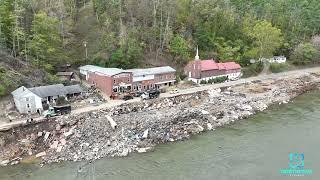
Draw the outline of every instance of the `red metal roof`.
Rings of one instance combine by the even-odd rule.
[[[199,61],[201,62],[201,71],[214,70],[229,70],[240,69],[241,67],[240,65],[234,62],[217,63],[213,60],[212,59],[210,60],[203,60]]]
[[[201,71],[211,70],[218,69],[219,69],[218,64],[217,66],[217,62],[216,64],[215,61],[211,59],[212,60],[203,60],[199,61],[201,62]]]

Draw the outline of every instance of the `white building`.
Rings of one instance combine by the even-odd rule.
[[[69,86],[65,86],[62,84],[57,84],[55,85],[43,86],[31,88],[27,88],[23,86],[17,89],[11,93],[13,96],[16,108],[17,108],[18,112],[26,114],[30,114],[39,113],[39,114],[44,110],[43,106],[44,104],[48,104],[51,102],[55,103],[55,102],[58,98],[59,97],[63,97],[67,98],[68,94],[69,95],[79,94],[83,92],[82,88],[78,85]]]
[[[275,56],[269,59],[265,58],[261,58],[260,61],[264,62],[275,63],[286,63],[286,57],[284,56]]]

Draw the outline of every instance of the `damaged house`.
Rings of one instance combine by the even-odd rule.
[[[169,66],[155,67],[151,68],[137,69],[131,69],[125,70],[117,68],[104,68],[96,66],[91,65],[88,65],[80,67],[80,72],[82,79],[84,79],[89,83],[100,89],[103,93],[109,96],[116,94],[120,94],[126,92],[141,92],[153,89],[160,89],[161,87],[174,85],[176,80],[175,74],[176,70]]]
[[[80,94],[83,92],[82,88],[78,85],[69,86],[65,86],[62,84],[57,84],[55,85],[44,86],[29,88],[27,88],[23,86],[17,89],[11,93],[13,97],[15,105],[19,113],[30,114],[39,113],[39,114],[51,103],[55,103],[56,100],[60,97],[64,97],[66,98],[75,95]]]

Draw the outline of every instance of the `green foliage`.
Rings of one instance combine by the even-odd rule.
[[[4,86],[2,85],[0,85],[0,97],[6,95],[6,90]]]
[[[58,97],[57,101],[56,99],[56,103],[58,106],[67,105],[68,103],[68,101],[64,98],[66,97]]]
[[[222,83],[228,80],[228,77],[226,76],[220,76],[222,77],[217,77],[213,79],[213,82],[216,83]]]
[[[254,58],[263,58],[261,57],[267,58],[272,57],[274,52],[282,45],[283,41],[281,30],[275,27],[273,27],[271,23],[265,20],[261,21],[259,21],[255,24],[253,28],[247,27],[245,29],[245,33],[252,39],[254,47],[249,51],[247,53],[249,57]]]
[[[295,49],[290,58],[291,61],[296,65],[304,65],[312,63],[319,63],[320,59],[319,58],[319,51],[310,43],[300,43]]]
[[[200,84],[206,84],[209,83],[205,80],[202,80],[201,79]]]
[[[6,73],[6,69],[0,65],[0,76],[5,73]]]
[[[56,76],[54,75],[49,74],[47,75],[45,80],[46,84],[57,84],[61,83],[60,79]]]
[[[12,48],[12,33],[14,25],[15,19],[13,13],[13,8],[14,10],[13,4],[14,6],[13,0],[0,0],[0,31],[0,45],[3,44],[9,48]]]
[[[209,79],[208,82],[208,84],[213,84],[214,83],[214,79]]]
[[[47,68],[53,66],[57,66],[63,63],[65,59],[64,54],[62,50],[62,42],[61,37],[58,30],[58,21],[56,18],[50,17],[44,12],[40,12],[35,14],[32,26],[32,35],[29,44],[30,53],[35,57],[35,63],[40,67],[46,67],[47,70],[52,71],[52,68]]]
[[[273,73],[277,73],[282,72],[288,70],[288,65],[284,63],[285,64],[275,63],[271,63],[270,66],[270,71]]]
[[[180,78],[178,79],[183,80],[187,78],[187,74],[186,76],[183,71],[181,71],[176,74],[176,78]]]
[[[205,80],[201,80],[200,84],[208,84],[206,83],[211,84],[218,83],[222,83],[228,80],[228,77],[226,76],[222,76],[220,77],[212,78],[207,81]]]
[[[170,51],[173,55],[174,59],[177,63],[178,64],[185,64],[188,60],[190,57],[190,50],[187,42],[183,37],[179,35],[175,35],[171,41],[170,44]]]
[[[93,0],[89,4],[89,0],[72,0],[54,1],[54,3],[46,3],[42,1],[12,0],[0,0],[0,46],[8,49],[12,55],[22,56],[31,60],[33,64],[52,73],[55,67],[62,63],[72,60],[74,65],[84,65],[84,54],[83,41],[88,41],[88,53],[89,59],[93,59],[92,63],[100,66],[130,68],[144,65],[143,60],[151,60],[147,63],[175,57],[173,63],[181,67],[193,56],[195,47],[199,46],[201,58],[213,58],[222,62],[230,60],[234,60],[244,66],[249,65],[248,61],[252,58],[269,57],[275,55],[284,55],[291,58],[297,64],[315,63],[316,59],[308,57],[314,54],[308,46],[302,48],[296,45],[307,43],[313,35],[320,34],[320,3],[316,0],[270,0],[266,1],[256,0],[203,0],[199,1],[189,0],[168,0],[164,1],[136,0]],[[256,72],[256,66],[247,68],[252,72]],[[167,64],[167,61],[154,63],[157,64]]]
[[[244,68],[242,68],[243,77],[246,78],[246,77],[255,76],[261,73],[264,67],[263,63],[261,62],[257,62],[259,63],[252,64]]]

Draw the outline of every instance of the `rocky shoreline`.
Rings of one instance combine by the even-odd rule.
[[[94,112],[84,113],[80,115],[59,117],[57,119],[4,132],[0,133],[0,161],[2,165],[12,164],[13,165],[31,157],[41,158],[42,163],[50,163],[64,161],[88,161],[95,160],[105,157],[126,156],[133,152],[143,153],[152,150],[157,144],[170,142],[187,139],[192,135],[211,130],[231,123],[237,120],[246,118],[275,104],[287,103],[292,99],[305,92],[318,88],[320,80],[320,74],[311,73],[299,76],[258,81],[220,89],[212,89],[200,92],[168,98],[164,98],[127,104],[122,105],[111,109],[106,109]]]

